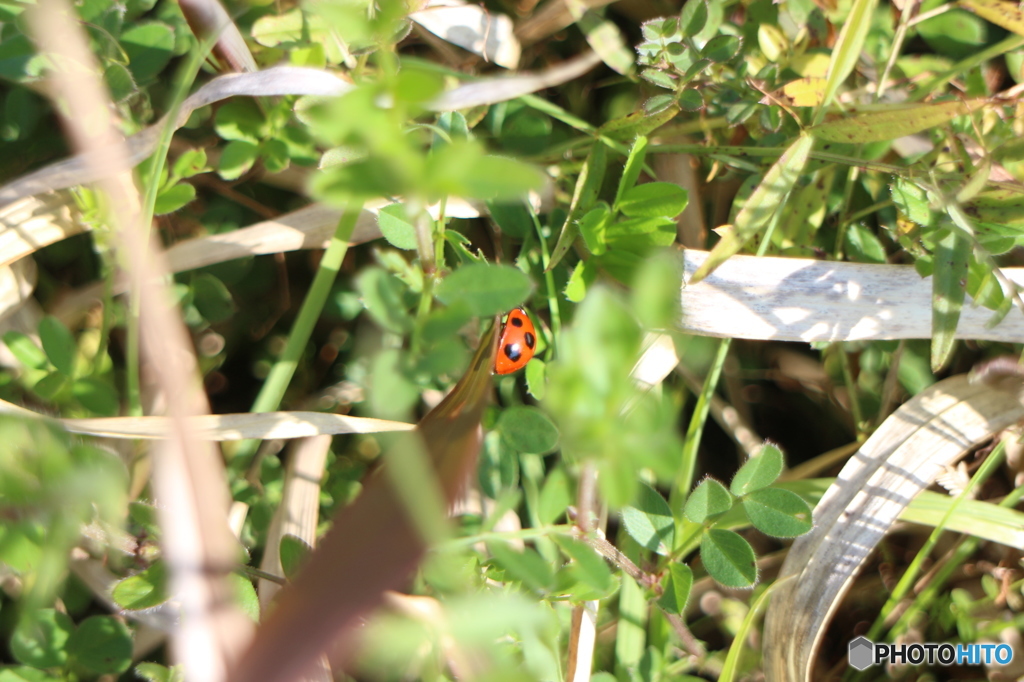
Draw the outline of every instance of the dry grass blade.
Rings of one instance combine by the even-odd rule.
[[[682,287],[683,330],[704,335],[760,340],[825,341],[931,338],[931,279],[922,279],[911,266],[831,262],[808,259],[738,256],[731,257],[700,283]],[[1024,316],[1013,310],[1000,324],[990,329],[986,326],[994,312],[972,304],[967,296],[955,337],[1015,342],[1024,337]],[[688,277],[707,259],[707,252],[686,250],[683,263]],[[1001,270],[1011,281],[1024,284],[1024,268],[1008,268]]]
[[[590,52],[542,72],[476,81],[456,88],[443,94],[427,105],[431,110],[442,111],[457,110],[509,100],[547,88],[562,84],[574,79],[587,72],[602,61],[596,53]]]
[[[191,29],[201,42],[215,37],[216,41],[213,47],[213,55],[223,63],[222,71],[253,72],[257,70],[258,66],[241,33],[224,8],[218,0],[178,0],[178,4]]]
[[[431,0],[424,8],[409,15],[410,19],[432,33],[505,68],[516,69],[522,49],[513,33],[512,20],[505,14],[490,14],[484,7],[455,0]]]
[[[335,656],[346,660],[356,645],[353,632],[357,619],[382,603],[385,591],[402,587],[427,547],[415,521],[409,517],[407,502],[398,498],[389,476],[379,469],[369,477],[359,498],[340,513],[294,582],[283,588],[269,617],[262,623],[247,653],[228,677],[235,682],[287,682],[310,671],[320,655],[333,645]],[[497,346],[497,325],[486,333],[468,371],[452,392],[419,423],[417,431],[434,467],[435,475],[449,504],[459,495],[482,443],[481,415],[489,397],[493,362]],[[415,447],[419,444],[402,440],[394,447]]]
[[[4,318],[15,311],[31,297],[36,281],[36,269],[34,261],[28,259],[5,266],[0,266],[0,319]]]
[[[170,124],[174,129],[181,128],[195,109],[235,96],[263,96],[306,95],[337,96],[350,90],[353,86],[326,71],[300,67],[281,66],[253,73],[225,75],[210,81],[183,102],[174,121],[170,122],[164,119],[122,142],[126,153],[117,158],[103,149],[82,152],[68,159],[52,164],[18,179],[0,188],[0,207],[26,197],[94,182],[131,169],[154,152],[164,127]]]
[[[858,569],[905,507],[945,469],[973,447],[1024,417],[1024,406],[1013,393],[970,381],[964,374],[946,379],[925,390],[890,416],[845,466],[814,510],[814,530],[794,541],[779,578],[793,577],[774,596],[766,618],[764,641],[765,674],[769,681],[812,680],[814,656],[828,621],[852,583]]]
[[[197,364],[184,326],[165,286],[166,267],[156,252],[152,254],[141,219],[140,199],[128,170],[130,153],[113,127],[100,70],[88,48],[82,28],[72,21],[73,9],[60,0],[44,0],[25,13],[35,39],[58,67],[51,73],[51,91],[59,101],[57,110],[76,113],[63,121],[89,175],[101,180],[99,187],[109,203],[109,217],[143,313],[140,320],[142,354],[151,364],[156,384],[166,397],[172,420],[171,436],[158,446],[155,458],[154,490],[160,502],[164,552],[170,572],[171,589],[181,601],[183,618],[174,635],[175,655],[184,663],[187,679],[220,682],[252,625],[233,604],[228,575],[237,560],[237,543],[226,523],[229,498],[223,468],[211,445],[195,440],[186,423],[186,417],[209,411],[198,381]]]

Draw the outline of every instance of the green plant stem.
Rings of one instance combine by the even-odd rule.
[[[833,346],[835,352],[839,360],[843,376],[844,384],[847,390],[857,440],[862,440],[862,429],[863,417],[860,404],[859,393],[853,375],[848,355],[842,342],[837,342]]]
[[[216,35],[197,44],[179,71],[171,105],[165,117],[166,124],[162,128],[158,143],[153,154],[149,177],[144,180],[145,191],[141,208],[140,224],[144,232],[144,240],[148,243],[150,239],[156,201],[160,188],[160,178],[165,165],[179,110],[204,61],[216,42]],[[140,299],[137,291],[133,290],[127,322],[126,357],[126,388],[129,416],[142,416],[140,381]]]
[[[548,246],[543,234],[543,229],[540,223],[539,218],[533,208],[527,204],[528,209],[534,225],[541,251],[541,265],[544,273],[549,312],[551,317],[551,331],[554,338],[559,336],[561,327],[560,310],[559,303],[560,299],[554,283],[553,272],[549,269],[550,253]],[[553,350],[553,345],[549,345],[549,360]]]
[[[947,510],[939,524],[935,527],[906,570],[879,613],[867,636],[871,640],[876,641],[885,628],[886,620],[911,590],[925,561],[943,533],[951,517],[955,514],[962,502],[991,476],[1003,462],[1005,451],[1005,441],[1001,441],[986,459],[965,488],[956,498]],[[910,623],[910,619],[920,610],[915,605],[906,610],[891,630],[895,634],[900,634]]]
[[[731,345],[731,339],[726,338],[721,340],[714,359],[705,380],[701,393],[698,397],[686,434],[679,468],[671,495],[670,504],[674,510],[685,498],[691,488],[696,465],[697,453],[703,430],[710,409],[711,397],[715,390]]]
[[[324,306],[348,249],[349,242],[362,208],[362,202],[353,202],[346,207],[333,237],[321,260],[309,292],[303,302],[281,357],[274,365],[267,377],[251,409],[255,413],[272,411],[278,408],[296,370],[300,359]],[[259,444],[258,440],[247,440],[240,443],[235,456],[244,462],[254,456]]]
[[[1010,34],[1007,38],[958,62],[945,72],[938,74],[921,85],[910,94],[907,102],[918,102],[931,95],[934,91],[943,86],[951,80],[958,74],[979,66],[988,61],[1024,46],[1024,36]]]

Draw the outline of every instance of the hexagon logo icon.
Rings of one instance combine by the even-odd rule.
[[[874,645],[872,641],[862,636],[849,642],[849,646],[848,659],[849,665],[859,671],[862,671],[874,664]]]

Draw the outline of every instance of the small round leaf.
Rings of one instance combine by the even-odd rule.
[[[68,642],[68,653],[77,665],[91,673],[101,675],[122,673],[130,667],[132,659],[132,640],[131,633],[125,624],[110,616],[92,616],[83,621]]]
[[[733,497],[725,487],[716,480],[708,478],[701,482],[688,498],[684,508],[684,516],[694,523],[703,523],[708,518],[728,511],[733,506]]]
[[[767,488],[754,491],[742,498],[743,508],[751,522],[761,532],[774,537],[796,537],[809,531],[812,527],[812,511],[806,502],[798,495],[790,491],[777,488]]]

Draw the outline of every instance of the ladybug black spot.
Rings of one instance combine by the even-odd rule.
[[[518,343],[505,344],[503,351],[504,355],[510,360],[514,362],[519,360],[523,354]]]
[[[509,322],[515,327],[523,327],[523,320],[518,317],[510,317]]]
[[[526,332],[524,336],[525,343],[528,348],[533,349],[535,346],[536,340],[534,334],[530,333],[531,332]]]

